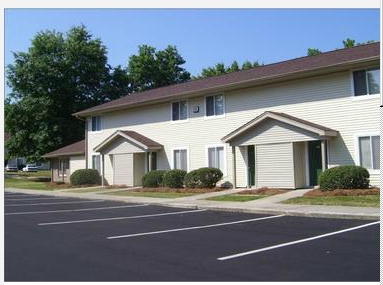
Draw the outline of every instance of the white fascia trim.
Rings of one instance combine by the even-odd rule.
[[[209,162],[208,149],[210,148],[223,147],[224,149],[224,165],[223,174],[223,178],[225,178],[228,176],[227,165],[227,156],[228,158],[227,151],[227,145],[223,143],[218,143],[220,144],[213,144],[205,145],[205,163],[206,167],[209,167]]]
[[[131,141],[140,146],[143,150],[147,151],[149,148],[145,145],[138,141],[125,134],[120,131],[116,131],[116,132],[109,137],[109,138],[102,142],[100,144],[93,148],[94,151],[98,151],[103,147],[109,143],[118,136],[121,136]],[[152,148],[155,149],[157,148]]]
[[[177,150],[186,150],[187,152],[187,172],[191,171],[190,170],[190,155],[189,148],[188,146],[185,146],[181,147],[175,147],[171,149],[171,169],[175,169],[174,166],[174,151]]]

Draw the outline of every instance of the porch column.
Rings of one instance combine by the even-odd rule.
[[[236,157],[235,146],[232,146],[232,169],[233,185],[233,189],[237,188],[236,187]]]
[[[104,154],[101,154],[101,186],[104,187]]]
[[[148,170],[151,171],[152,169],[152,152],[148,152]]]
[[[327,141],[328,140],[325,139],[321,140],[321,152],[322,166],[322,170],[324,171],[328,168],[327,165]]]
[[[51,183],[53,183],[54,179],[53,177],[54,173],[54,168],[53,170],[54,164],[54,158],[52,159],[50,159],[51,174]]]

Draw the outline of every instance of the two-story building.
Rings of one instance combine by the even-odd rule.
[[[378,185],[380,168],[380,118],[380,42],[331,51],[318,55],[298,58],[219,76],[191,81],[137,93],[73,114],[86,121],[84,150],[85,156],[85,167],[98,169],[103,178],[103,184],[140,185],[142,174],[153,169],[184,169],[188,171],[207,166],[220,168],[224,174],[223,181],[238,187],[263,187],[299,188],[318,185],[318,176],[324,169],[340,165],[361,165],[369,170],[371,185]],[[63,159],[71,159],[70,154],[65,154]],[[73,172],[66,163],[68,173]]]

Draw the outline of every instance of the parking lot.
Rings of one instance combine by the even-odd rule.
[[[183,209],[140,204],[129,204],[110,201],[44,196],[5,192],[5,281],[232,281],[379,281],[379,221],[371,221],[340,219],[330,219],[211,211],[200,209]]]

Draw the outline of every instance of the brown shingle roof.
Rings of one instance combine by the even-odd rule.
[[[139,142],[148,147],[162,147],[162,145],[150,139],[149,138],[134,131],[122,130],[119,131],[121,132],[135,140]]]
[[[82,140],[75,143],[71,144],[56,150],[48,153],[42,156],[42,157],[47,158],[58,157],[62,156],[79,155],[84,155],[85,153],[85,140]]]
[[[377,59],[380,55],[380,42],[362,45],[351,48],[341,49],[323,53],[315,56],[308,56],[285,61],[223,75],[206,78],[149,90],[129,95],[113,101],[75,113],[76,116],[86,116],[91,114],[105,112],[124,108],[140,104],[147,104],[150,102],[154,102],[167,99],[171,100],[178,96],[211,90],[215,88],[226,88],[235,86],[246,83],[261,81],[267,79],[279,78],[284,76],[338,66],[369,59]]]

